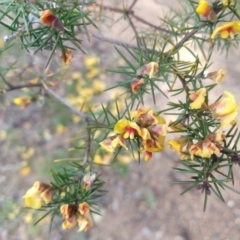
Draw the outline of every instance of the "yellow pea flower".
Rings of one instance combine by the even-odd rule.
[[[197,9],[196,7],[196,12],[201,15],[207,18],[209,15],[212,9],[211,5],[207,2],[209,1],[204,0],[200,0]]]
[[[220,34],[220,37],[224,39],[228,38],[229,36],[233,39],[234,38],[234,34],[236,33],[240,34],[240,21],[233,21],[231,22],[227,22],[223,23],[216,28],[215,29],[212,34],[211,37],[211,39],[214,39],[217,34]]]
[[[214,103],[215,104],[210,105],[210,110],[211,108],[215,117],[220,117],[225,116],[234,112],[237,111],[238,107],[238,105],[236,101],[234,96],[229,92],[228,91],[224,91],[225,96],[221,98],[221,99]]]
[[[31,105],[32,99],[29,97],[17,97],[19,98],[14,98],[13,101],[13,103],[17,105],[22,106],[22,108],[26,108],[30,103]]]
[[[126,119],[120,119],[116,124],[114,128],[114,132],[118,134],[122,134],[125,139],[127,138],[134,139],[135,135],[138,134],[140,135],[141,134],[141,130],[137,123],[130,121]]]
[[[180,137],[178,138],[169,140],[167,143],[169,146],[171,150],[176,151],[180,153],[182,152],[182,148],[188,143],[188,139],[184,137]]]
[[[200,156],[204,158],[210,158],[212,154],[219,154],[220,152],[219,148],[212,142],[207,140],[205,140],[204,142],[203,140],[202,146],[202,150]]]
[[[195,92],[193,91],[189,91],[189,99],[193,102],[191,103],[190,104],[190,108],[195,109],[200,109],[203,104],[205,100],[206,92],[206,88],[201,88]]]
[[[161,137],[156,141],[152,139],[149,139],[142,141],[142,143],[144,151],[153,152],[160,152],[164,150],[164,143],[165,137]]]
[[[23,197],[25,200],[25,204],[29,207],[34,208],[32,209],[37,209],[41,208],[43,200],[46,204],[49,203],[51,201],[52,197],[52,187],[48,184],[42,183],[38,181],[33,184],[33,185],[26,193]]]

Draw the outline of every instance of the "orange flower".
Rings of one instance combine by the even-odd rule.
[[[80,203],[78,207],[78,210],[81,215],[87,215],[90,211],[90,206],[85,202],[81,203]]]
[[[26,193],[23,197],[25,200],[25,204],[29,207],[34,208],[32,209],[37,209],[41,208],[42,204],[42,200],[43,201],[47,204],[47,203],[51,202],[52,198],[52,189],[51,185],[39,182],[40,181],[36,181],[33,185]]]
[[[62,224],[62,228],[64,229],[68,229],[74,227],[77,223],[77,217],[78,217],[77,213],[77,209],[75,205],[71,204],[65,204],[60,207],[60,213],[61,213],[64,220]]]
[[[148,75],[150,79],[151,77],[152,79],[153,74],[157,72],[158,70],[158,63],[156,62],[150,62],[141,67],[137,70],[137,76],[139,76]]]
[[[131,89],[133,93],[137,93],[138,91],[144,83],[144,79],[142,78],[134,78],[131,83]]]
[[[237,117],[238,105],[236,101],[234,96],[229,92],[228,91],[224,91],[225,97],[222,98],[213,104],[209,106],[212,111],[214,117],[219,119],[221,123],[221,128],[223,128],[232,123],[236,118]]]
[[[139,136],[141,133],[140,126],[139,128],[138,124],[132,121],[130,121],[126,119],[120,119],[116,124],[114,128],[114,131],[115,133],[123,135],[123,138],[127,138],[134,139],[137,133]]]
[[[211,39],[214,39],[217,34],[220,34],[220,37],[224,39],[228,38],[229,36],[233,39],[234,38],[234,34],[236,33],[240,34],[240,21],[235,21],[231,22],[227,22],[223,23],[216,28],[213,32],[211,36]]]
[[[90,206],[85,202],[78,204],[78,208],[76,205],[70,204],[65,204],[61,206],[60,211],[64,220],[62,226],[63,229],[68,229],[74,227],[78,222],[79,228],[78,232],[79,231],[85,231],[91,226],[92,226],[91,222],[85,217],[90,211]]]
[[[47,25],[56,29],[60,31],[64,30],[64,27],[62,23],[51,11],[52,10],[47,9],[47,10],[40,12],[40,19],[43,24]]]
[[[203,104],[205,100],[206,92],[206,88],[201,88],[195,92],[193,91],[189,91],[189,99],[193,102],[191,103],[190,104],[190,108],[195,109],[200,109]]]

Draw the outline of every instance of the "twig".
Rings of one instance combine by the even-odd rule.
[[[15,85],[17,86],[11,85],[11,87],[5,79],[4,81],[8,87],[8,88],[4,90],[7,92],[15,90],[17,90],[25,88],[33,88],[37,87],[42,88],[51,96],[57,100],[59,102],[66,106],[73,112],[85,120],[88,124],[90,123],[94,123],[101,126],[104,126],[104,124],[98,122],[89,117],[88,115],[79,110],[73,106],[60,96],[51,89],[44,84],[42,83],[33,84],[29,84]],[[2,77],[1,73],[0,74]]]
[[[159,54],[157,53],[161,53],[159,51],[143,47],[138,46],[133,44],[130,44],[126,42],[124,42],[110,38],[104,36],[96,33],[91,32],[90,35],[91,35],[95,38],[99,40],[101,40],[115,45],[127,48],[129,48],[137,50],[141,49],[140,50],[153,52]]]
[[[111,11],[119,13],[126,13],[127,9],[123,9],[107,6],[105,6],[101,4],[97,3],[95,3],[94,6],[97,6],[101,8],[102,9]],[[127,13],[129,14],[134,11],[131,10]]]
[[[172,32],[161,27],[155,25],[149,22],[148,22],[142,18],[138,16],[133,13],[130,13],[131,16],[140,22],[153,28],[156,30],[158,30],[162,32],[164,32],[169,34],[173,33]]]
[[[2,74],[0,71],[0,75],[4,83],[10,88],[14,87],[13,86],[13,85],[8,82]]]
[[[130,16],[127,16],[129,20],[130,25],[132,28],[134,32],[137,42],[139,46],[142,45],[141,42],[141,38],[139,36],[135,26],[133,23],[133,22]]]
[[[73,112],[82,118],[87,122],[93,122],[97,123],[86,114],[81,111],[80,111],[60,96],[51,89],[44,84],[45,85],[42,85],[47,93],[54,98],[59,102],[66,106]]]
[[[173,51],[178,49],[180,47],[187,41],[196,33],[200,30],[198,29],[200,29],[206,25],[206,23],[204,22],[202,23],[197,27],[191,31],[186,34],[173,48],[174,49],[172,49],[165,53],[163,54],[167,54]]]
[[[86,164],[88,161],[88,159],[91,147],[91,129],[89,127],[90,123],[89,123],[88,119],[86,119],[87,127],[87,137],[86,141],[87,141],[85,153],[83,161],[83,164]]]
[[[130,10],[134,7],[138,0],[134,0],[128,9]]]
[[[10,87],[7,83],[8,87],[7,89],[4,90],[7,92],[15,90],[17,90],[25,88],[30,88],[41,87],[39,88],[43,87],[41,83],[36,83],[38,84],[29,84],[15,85],[17,86],[11,85]]]
[[[134,10],[133,12],[131,6],[127,10],[125,9],[121,9],[113,7],[108,6],[104,6],[100,4],[95,3],[95,6],[97,6],[101,8],[102,9],[112,11],[117,13],[128,14],[126,15],[131,16],[140,22],[153,28],[156,30],[170,34],[172,33],[172,32],[161,27],[155,25],[138,16],[134,14]]]

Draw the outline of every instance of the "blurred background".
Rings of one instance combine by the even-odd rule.
[[[2,104],[0,111],[0,226],[0,239],[18,240],[45,239],[58,240],[62,239],[97,240],[142,240],[146,239],[157,240],[190,240],[194,239],[215,240],[238,240],[240,233],[240,204],[239,195],[228,190],[223,192],[226,203],[222,203],[212,193],[208,203],[207,211],[203,213],[203,195],[201,191],[193,190],[181,196],[179,195],[188,185],[170,185],[170,181],[187,180],[187,176],[174,172],[173,167],[179,166],[178,155],[170,152],[168,148],[162,153],[154,154],[152,161],[139,163],[129,157],[122,158],[114,167],[101,167],[102,177],[106,180],[105,189],[109,191],[107,195],[102,198],[100,204],[102,216],[96,216],[94,226],[85,233],[78,233],[76,228],[67,231],[61,230],[61,219],[55,219],[50,233],[49,228],[50,218],[46,218],[34,227],[34,223],[42,213],[25,210],[22,197],[36,180],[45,181],[50,178],[49,169],[61,167],[62,162],[53,162],[57,159],[78,157],[78,151],[71,151],[73,140],[80,135],[79,126],[81,119],[64,106],[47,96],[43,96],[35,102],[24,108],[13,103],[16,97],[37,93],[38,89],[26,89],[22,91],[17,91],[9,92],[5,101],[5,108]],[[13,79],[17,77],[21,80],[36,81],[39,75],[44,74],[52,84],[53,89],[75,106],[85,111],[94,106],[98,107],[99,101],[104,102],[108,99],[103,91],[108,85],[118,81],[125,81],[124,76],[105,72],[109,68],[113,69],[124,64],[122,60],[111,44],[92,38],[89,43],[85,35],[80,34],[78,38],[83,39],[83,48],[87,54],[78,51],[74,52],[72,63],[66,67],[61,63],[58,51],[52,61],[49,70],[44,72],[44,64],[48,55],[47,51],[34,55],[22,49],[17,38],[13,48],[7,51],[1,59],[0,65],[10,68],[7,74],[8,79]],[[215,71],[222,68],[227,70],[226,81],[215,87],[212,98],[216,99],[226,90],[231,91],[240,102],[239,89],[239,73],[240,56],[239,47],[230,50],[227,57],[219,52],[214,53],[212,65],[209,71]],[[109,12],[109,18],[99,19],[99,29],[92,30],[111,38],[135,44],[134,34],[127,21],[115,13]],[[138,0],[133,12],[156,25],[160,25],[159,17],[165,16],[171,7],[181,12],[179,1],[151,0]],[[163,108],[169,100],[160,94],[157,100],[157,108]],[[235,188],[240,191],[240,181],[238,177],[239,166],[235,166]],[[107,0],[104,4],[121,8],[120,1]],[[8,34],[1,26],[0,31],[0,48],[3,44],[3,37]],[[116,96],[121,90],[117,89],[107,92],[108,97]],[[97,156],[96,161],[100,163],[106,163],[110,159],[102,159]],[[181,52],[183,59],[190,59],[189,53]],[[123,4],[130,5],[133,1],[125,0]],[[167,87],[162,85],[162,90],[167,93]],[[136,22],[136,26],[139,30],[142,25]]]

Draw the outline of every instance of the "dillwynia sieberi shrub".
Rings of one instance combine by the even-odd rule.
[[[35,209],[40,209],[46,212],[43,216],[51,215],[52,219],[57,216],[62,217],[62,228],[67,229],[79,225],[79,231],[86,230],[93,225],[91,215],[98,212],[99,198],[108,193],[103,189],[104,181],[100,173],[105,161],[112,165],[116,164],[122,156],[137,158],[140,164],[145,164],[149,161],[154,161],[154,154],[170,149],[178,153],[176,160],[182,165],[176,171],[186,175],[185,182],[188,186],[183,193],[192,190],[200,190],[204,195],[204,211],[206,208],[207,200],[211,193],[215,194],[220,200],[224,201],[221,191],[226,188],[238,192],[230,186],[234,178],[233,167],[240,164],[240,156],[238,148],[239,133],[237,128],[238,104],[229,88],[216,97],[212,90],[228,78],[226,70],[219,68],[212,72],[208,70],[212,62],[212,52],[220,50],[224,55],[234,45],[239,43],[240,23],[239,2],[232,0],[215,1],[205,0],[196,1],[191,0],[181,1],[181,11],[173,11],[165,18],[160,27],[158,22],[151,22],[136,15],[133,10],[138,1],[128,1],[129,5],[122,8],[108,6],[102,1],[48,1],[44,0],[28,1],[6,1],[0,2],[0,24],[8,32],[0,49],[1,57],[15,47],[14,43],[20,43],[22,48],[37,55],[41,51],[48,52],[44,73],[38,74],[34,80],[9,78],[7,66],[1,66],[1,97],[6,99],[8,92],[29,89],[14,99],[13,103],[24,108],[41,101],[43,97],[56,100],[65,106],[77,116],[81,135],[79,142],[73,147],[80,157],[76,160],[72,160],[60,170],[53,167],[50,173],[51,181],[47,183],[36,181],[23,197],[26,206]],[[80,39],[82,35],[99,40],[103,44],[107,42],[115,45],[116,50],[125,66],[118,67],[116,61],[112,61],[112,71],[116,76],[123,75],[124,81],[113,83],[106,89],[108,100],[94,108],[94,95],[99,94],[103,86],[99,80],[98,74],[92,73],[92,80],[86,88],[81,85],[86,77],[74,74],[74,90],[80,89],[78,94],[85,92],[87,97],[87,107],[83,107],[85,99],[81,99],[82,107],[72,100],[77,97],[71,96],[71,103],[60,96],[56,90],[62,82],[55,83],[54,78],[58,73],[50,70],[53,59],[57,59],[60,67],[71,64],[72,58],[84,50]],[[108,17],[109,11],[124,16],[128,21],[135,36],[135,44],[123,42],[97,34],[93,29],[106,22],[100,20]],[[183,49],[191,54],[191,61],[182,59],[181,53]],[[143,24],[144,31],[135,28],[133,20]],[[120,92],[113,100],[110,93],[116,90]],[[168,97],[168,103],[165,107],[161,99]],[[104,82],[104,76],[100,79]],[[92,65],[98,63],[93,61]]]

